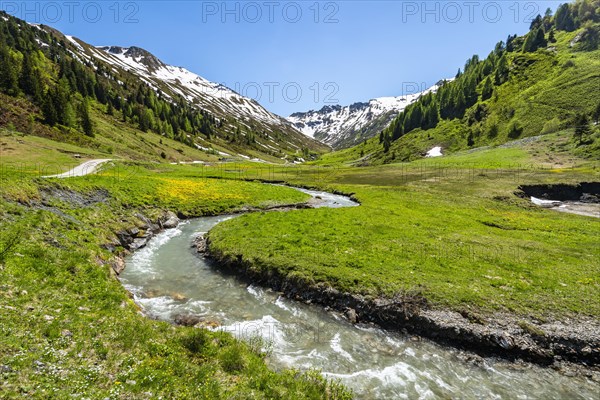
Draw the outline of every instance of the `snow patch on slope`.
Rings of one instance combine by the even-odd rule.
[[[426,153],[426,157],[439,157],[443,155],[442,152],[442,148],[438,146],[437,146],[435,147],[434,147]]]

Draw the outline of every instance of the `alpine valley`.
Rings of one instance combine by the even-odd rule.
[[[30,23],[0,10],[0,398],[5,399],[429,399],[598,399],[600,371],[600,0],[576,0],[547,9],[524,24],[493,24],[478,33],[490,47],[481,55],[472,55],[476,40],[461,40],[460,32],[472,35],[472,24],[436,24],[415,35],[408,23],[383,24],[399,2],[344,2],[346,24],[235,23],[198,24],[195,2],[178,2],[176,8],[158,0],[144,3],[147,19],[134,26],[99,23],[93,29],[80,20],[71,27],[80,39],[46,25]],[[382,97],[346,106],[331,105],[281,118],[255,101],[186,69],[165,63],[137,43],[103,46],[111,38],[132,37],[146,31],[145,47],[160,55],[168,45],[172,60],[194,54],[223,74],[278,73],[293,67],[324,75],[321,65],[343,66],[354,80],[365,72],[383,80],[398,97]],[[466,60],[443,71],[415,93],[394,92],[391,82],[423,79],[372,73],[385,57],[368,57],[368,51],[378,48],[418,71],[437,56],[438,30],[446,32],[449,54]],[[425,56],[402,58],[404,45],[417,45]],[[359,83],[366,99],[380,95],[364,82]],[[308,11],[321,11],[338,3],[310,3]],[[353,54],[333,44],[344,41]],[[228,56],[245,62],[223,64]],[[503,31],[514,25],[520,34]]]

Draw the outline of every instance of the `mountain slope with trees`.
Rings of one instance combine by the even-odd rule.
[[[357,160],[361,163],[383,163],[421,158],[433,147],[440,146],[444,153],[491,145],[497,145],[513,140],[566,130],[573,135],[574,151],[591,156],[600,154],[600,142],[597,122],[600,117],[600,0],[579,0],[573,3],[561,5],[554,16],[548,9],[544,16],[538,15],[531,23],[530,30],[525,36],[509,35],[506,41],[499,42],[485,60],[476,55],[468,59],[463,69],[459,69],[455,79],[442,85],[436,93],[427,94],[406,108],[378,137],[339,154],[324,157],[325,160]]]
[[[221,86],[216,94],[204,92],[172,77],[165,77],[164,71],[175,71],[205,85],[219,86],[181,68],[167,66],[147,51],[134,47],[128,49],[116,48],[99,49],[43,25],[32,25],[2,12],[0,21],[0,126],[93,148],[103,148],[119,152],[119,138],[110,137],[109,131],[124,131],[124,136],[154,134],[168,142],[175,141],[187,146],[188,158],[213,159],[220,157],[239,156],[277,162],[292,161],[326,151],[327,147],[301,134],[283,119],[268,112],[257,103]],[[150,150],[144,156],[154,158],[171,154],[174,160],[181,159],[176,153],[183,154],[178,145],[179,152]],[[119,62],[119,57],[130,57],[124,62]],[[135,61],[140,68],[129,68]],[[129,148],[140,145],[133,142]]]

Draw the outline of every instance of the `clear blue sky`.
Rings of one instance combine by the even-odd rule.
[[[442,78],[453,76],[473,53],[485,57],[499,40],[505,40],[508,34],[526,32],[532,17],[549,7],[556,10],[560,2],[472,1],[296,1],[119,1],[100,1],[0,2],[0,8],[29,21],[47,24],[94,45],[140,46],[155,54],[166,63],[184,67],[210,80],[225,84],[241,93],[256,99],[269,110],[285,116],[293,112],[319,108],[328,103],[348,104],[384,96],[397,96],[414,90],[414,86],[430,86]]]

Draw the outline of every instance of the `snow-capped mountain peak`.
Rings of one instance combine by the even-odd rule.
[[[212,82],[182,67],[171,66],[166,64],[144,49],[138,47],[100,46],[92,49],[94,56],[108,63],[139,75],[146,83],[156,90],[160,90],[168,97],[179,95],[188,101],[219,116],[236,116],[241,123],[245,124],[252,120],[258,120],[271,126],[271,131],[284,129],[289,130],[291,125],[284,119],[268,111],[253,99],[242,96],[225,86],[219,83]]]
[[[395,97],[383,97],[372,99],[367,102],[359,102],[347,106],[333,105],[327,105],[317,111],[298,112],[291,115],[287,118],[296,128],[306,135],[330,145],[335,148],[342,148],[351,146],[361,141],[374,136],[390,124],[395,117],[410,104],[414,102],[422,95],[436,91],[443,82],[442,80],[435,85],[421,92]]]
[[[270,112],[253,99],[241,95],[222,84],[210,81],[185,68],[166,64],[151,53],[139,47],[103,46],[92,46],[72,36],[64,35],[66,48],[75,59],[91,67],[106,78],[112,79],[124,87],[129,81],[137,83],[141,81],[163,98],[170,99],[175,103],[186,103],[203,111],[218,123],[218,134],[212,138],[199,137],[197,146],[208,146],[210,141],[217,141],[220,147],[237,147],[233,150],[237,153],[251,150],[252,155],[261,152],[271,157],[287,160],[307,150],[325,151],[326,146],[302,134],[286,119]],[[248,136],[245,143],[242,138]],[[55,34],[63,35],[56,30]]]

